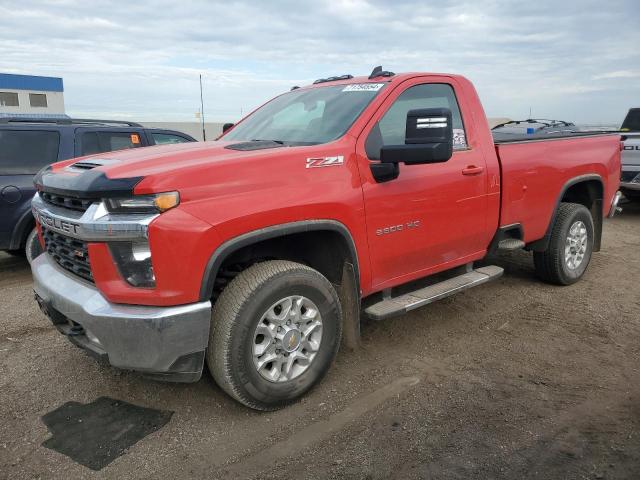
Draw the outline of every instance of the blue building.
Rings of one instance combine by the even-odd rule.
[[[65,116],[63,79],[61,78],[0,73],[0,116],[21,116],[38,117]]]

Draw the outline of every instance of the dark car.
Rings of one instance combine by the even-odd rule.
[[[117,150],[136,148],[161,144],[191,142],[196,141],[193,137],[177,131],[145,128],[138,123],[97,120],[67,119],[42,119],[18,117],[0,118],[0,249],[13,254],[26,254],[29,260],[38,253],[40,245],[36,240],[35,225],[30,206],[35,192],[33,177],[42,167],[55,162],[71,158]]]

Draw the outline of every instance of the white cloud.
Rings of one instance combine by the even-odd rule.
[[[377,63],[395,71],[444,71],[464,74],[475,82],[489,115],[517,117],[526,115],[531,105],[537,115],[583,122],[618,122],[640,94],[637,70],[627,67],[640,65],[640,51],[623,46],[640,45],[640,8],[636,0],[609,1],[605,11],[597,0],[578,3],[550,1],[526,2],[488,1],[484,2],[399,0],[394,1],[356,0],[300,2],[292,0],[275,0],[268,2],[157,1],[111,2],[4,0],[0,9],[0,71],[64,77],[67,109],[72,115],[123,116],[145,120],[192,120],[199,105],[198,74],[204,74],[206,118],[231,121],[276,94],[319,77],[342,73],[367,74]]]
[[[640,70],[619,70],[610,72],[594,76],[594,80],[611,79],[621,79],[636,78],[640,78]]]

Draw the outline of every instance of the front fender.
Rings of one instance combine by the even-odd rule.
[[[314,231],[331,231],[336,232],[343,236],[349,248],[354,268],[358,292],[359,286],[360,273],[357,248],[349,229],[343,223],[329,219],[317,219],[300,221],[271,226],[251,231],[230,239],[221,244],[213,253],[208,261],[203,275],[200,293],[200,299],[210,300],[213,292],[214,284],[220,268],[225,259],[240,249],[255,243],[292,234]]]

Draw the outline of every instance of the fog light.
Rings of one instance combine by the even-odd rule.
[[[144,241],[137,241],[135,242],[113,242],[109,244],[112,256],[123,278],[132,286],[149,288],[155,286],[155,276],[151,259],[151,254],[148,242]]]

